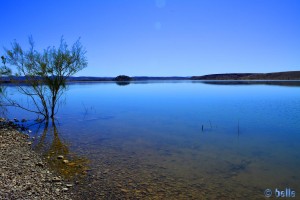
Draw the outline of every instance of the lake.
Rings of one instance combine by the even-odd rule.
[[[31,131],[30,135],[34,137],[35,149],[43,153],[53,169],[67,179],[74,179],[78,183],[75,187],[79,198],[98,199],[209,199],[264,199],[266,189],[271,189],[273,198],[277,191],[286,191],[286,187],[300,196],[300,82],[239,82],[215,81],[210,82],[192,81],[146,81],[132,83],[128,85],[119,85],[113,82],[81,83],[71,83],[56,116],[55,125],[33,124],[36,115],[10,107],[6,115],[11,119],[16,118],[20,119],[25,118],[29,120],[26,124]],[[7,91],[12,97],[26,102],[25,98],[15,93],[15,87],[8,86]],[[64,155],[70,162],[64,163],[56,159],[57,155]]]

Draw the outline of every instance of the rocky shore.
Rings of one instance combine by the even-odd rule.
[[[5,199],[43,199],[47,200],[68,199],[72,199],[72,183],[67,182],[50,170],[42,156],[32,150],[31,145],[33,144],[28,140],[30,136],[19,132],[15,129],[13,124],[2,120],[1,118],[0,127],[0,200]]]

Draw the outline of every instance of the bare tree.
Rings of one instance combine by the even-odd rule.
[[[11,105],[39,114],[47,118],[54,118],[54,116],[57,111],[57,105],[62,95],[66,90],[66,82],[68,78],[87,66],[86,52],[78,39],[70,49],[62,37],[59,48],[49,47],[40,52],[35,49],[34,42],[31,36],[29,39],[29,50],[24,51],[18,42],[14,41],[11,46],[11,50],[5,49],[7,56],[7,60],[10,65],[17,67],[18,72],[13,79],[19,83],[18,88],[20,92],[28,96],[35,108],[35,109],[22,105],[16,101],[10,100]]]

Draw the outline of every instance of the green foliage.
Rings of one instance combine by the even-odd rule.
[[[133,79],[131,77],[124,75],[120,75],[118,76],[113,80],[118,81],[130,81]]]
[[[86,52],[78,39],[69,49],[69,47],[62,37],[58,48],[54,47],[49,47],[40,52],[35,49],[34,42],[31,36],[29,39],[29,49],[25,51],[15,40],[12,44],[11,50],[6,49],[7,59],[8,63],[17,67],[18,72],[17,75],[20,76],[25,77],[25,83],[31,87],[26,87],[19,85],[20,90],[19,91],[29,96],[38,110],[32,112],[35,112],[42,115],[47,118],[51,115],[52,119],[54,117],[59,99],[66,89],[66,80],[73,75],[87,66]],[[24,107],[13,101],[17,107]]]
[[[9,69],[6,65],[6,58],[3,56],[1,56],[1,58],[3,66],[0,67],[0,77],[6,75],[7,76],[11,74],[11,69]]]

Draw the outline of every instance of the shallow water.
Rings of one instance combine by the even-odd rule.
[[[50,125],[43,135],[44,126],[39,129],[37,125],[30,127],[36,138],[36,149],[43,151],[55,170],[67,178],[82,177],[89,181],[78,185],[78,197],[82,197],[114,199],[119,198],[162,199],[258,199],[264,198],[264,192],[267,188],[273,190],[273,197],[276,188],[282,190],[290,188],[300,195],[300,145],[300,84],[273,83],[268,85],[264,82],[252,84],[232,84],[219,82],[177,81],[167,81],[165,82],[139,82],[123,86],[112,83],[85,83],[71,84],[58,113],[55,127]],[[10,118],[28,118],[32,123],[35,116],[15,109],[10,109],[7,114]],[[57,154],[63,154],[71,161],[66,165],[56,160]],[[15,88],[8,87],[8,93],[17,99],[22,97],[15,93]]]

